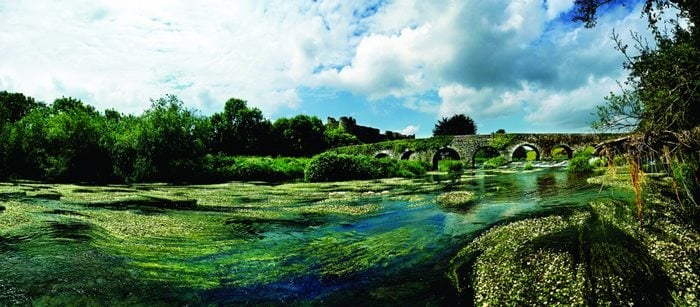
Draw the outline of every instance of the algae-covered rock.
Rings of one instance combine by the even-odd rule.
[[[453,207],[461,207],[469,205],[473,202],[475,198],[475,194],[471,192],[465,191],[455,191],[451,192],[447,192],[437,196],[436,201],[440,204],[444,206]]]

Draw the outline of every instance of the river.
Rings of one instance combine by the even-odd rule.
[[[283,187],[265,184],[231,184],[210,189],[226,191],[226,197],[243,203],[234,208],[218,209],[212,206],[202,209],[142,208],[137,205],[121,208],[74,200],[76,193],[85,192],[74,186],[26,185],[35,191],[73,191],[57,199],[5,195],[6,212],[0,214],[0,256],[0,303],[75,303],[184,304],[303,303],[368,305],[407,302],[411,304],[455,304],[455,291],[446,275],[449,260],[462,247],[493,225],[584,206],[598,198],[630,199],[630,193],[587,184],[584,176],[569,174],[560,169],[540,169],[533,171],[477,171],[465,173],[457,183],[433,178],[410,181],[367,181],[351,185],[327,184],[315,188],[313,184],[290,184]],[[476,193],[474,204],[464,209],[444,208],[433,200],[442,192],[464,190]],[[194,190],[201,194],[209,187],[159,187],[158,191],[179,195]],[[243,215],[264,202],[268,206],[265,215]],[[121,187],[120,193],[127,195],[144,187]],[[135,230],[137,222],[152,223],[152,229]],[[310,193],[315,197],[295,200],[299,193]],[[25,217],[18,209],[30,212]]]

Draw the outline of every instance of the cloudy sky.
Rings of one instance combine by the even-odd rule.
[[[94,0],[28,1],[0,0],[0,90],[23,93],[49,103],[58,96],[76,97],[100,109],[112,108],[137,115],[150,106],[149,99],[175,93],[188,106],[208,115],[222,110],[227,98],[238,97],[259,108],[272,120],[302,113],[325,117],[354,116],[361,125],[428,136],[438,118],[464,112],[476,120],[480,134],[503,128],[510,132],[587,132],[596,105],[625,78],[621,57],[610,39],[612,28],[623,35],[633,31],[645,32],[645,20],[640,17],[640,1],[628,1],[627,5],[607,9],[593,30],[571,22],[572,0],[503,0],[307,1],[98,1]]]

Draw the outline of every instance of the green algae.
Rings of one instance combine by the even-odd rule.
[[[0,263],[0,304],[154,305],[339,302],[350,299],[360,303],[390,304],[408,300],[433,304],[451,304],[451,290],[443,285],[453,281],[458,303],[478,303],[597,304],[643,301],[628,298],[645,287],[605,279],[601,272],[612,271],[624,281],[638,279],[636,274],[649,273],[663,281],[664,272],[675,269],[679,275],[667,274],[671,284],[659,282],[679,302],[692,302],[697,279],[695,254],[679,244],[698,237],[680,228],[659,234],[663,240],[639,239],[636,230],[623,219],[632,206],[621,200],[618,208],[593,203],[590,207],[577,205],[577,201],[597,198],[598,187],[579,189],[579,180],[564,173],[539,171],[524,173],[465,173],[458,182],[398,179],[344,182],[275,184],[234,182],[211,185],[148,184],[101,186],[47,184],[27,182],[0,185],[0,200],[6,209],[0,213],[0,256],[8,260]],[[447,210],[436,202],[438,195],[463,190],[480,196],[467,210]],[[501,223],[472,242],[474,234],[505,218],[517,220],[531,217],[511,224]],[[625,244],[586,237],[587,231],[603,238],[606,232]],[[649,262],[648,270],[629,270],[630,265]],[[656,246],[656,252],[645,253],[638,246]],[[681,255],[663,261],[671,251]],[[638,256],[605,260],[623,254]],[[625,276],[618,268],[637,273]],[[648,301],[663,301],[647,294]],[[581,259],[594,259],[594,267]],[[605,189],[604,198],[614,193]],[[620,296],[605,296],[620,291]]]

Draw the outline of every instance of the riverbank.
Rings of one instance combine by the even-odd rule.
[[[700,303],[697,294],[700,290],[700,235],[695,224],[688,218],[688,208],[682,209],[670,198],[663,195],[669,183],[661,178],[649,178],[645,186],[645,222],[643,227],[639,226],[634,203],[609,199],[594,200],[586,207],[553,211],[547,216],[531,218],[496,227],[486,232],[464,248],[451,260],[452,268],[449,274],[462,302],[480,305],[624,305],[631,304],[647,306],[673,305],[696,306]],[[610,193],[609,187],[632,189],[624,173],[614,177],[609,174],[591,178],[587,181],[600,185],[601,194]]]

